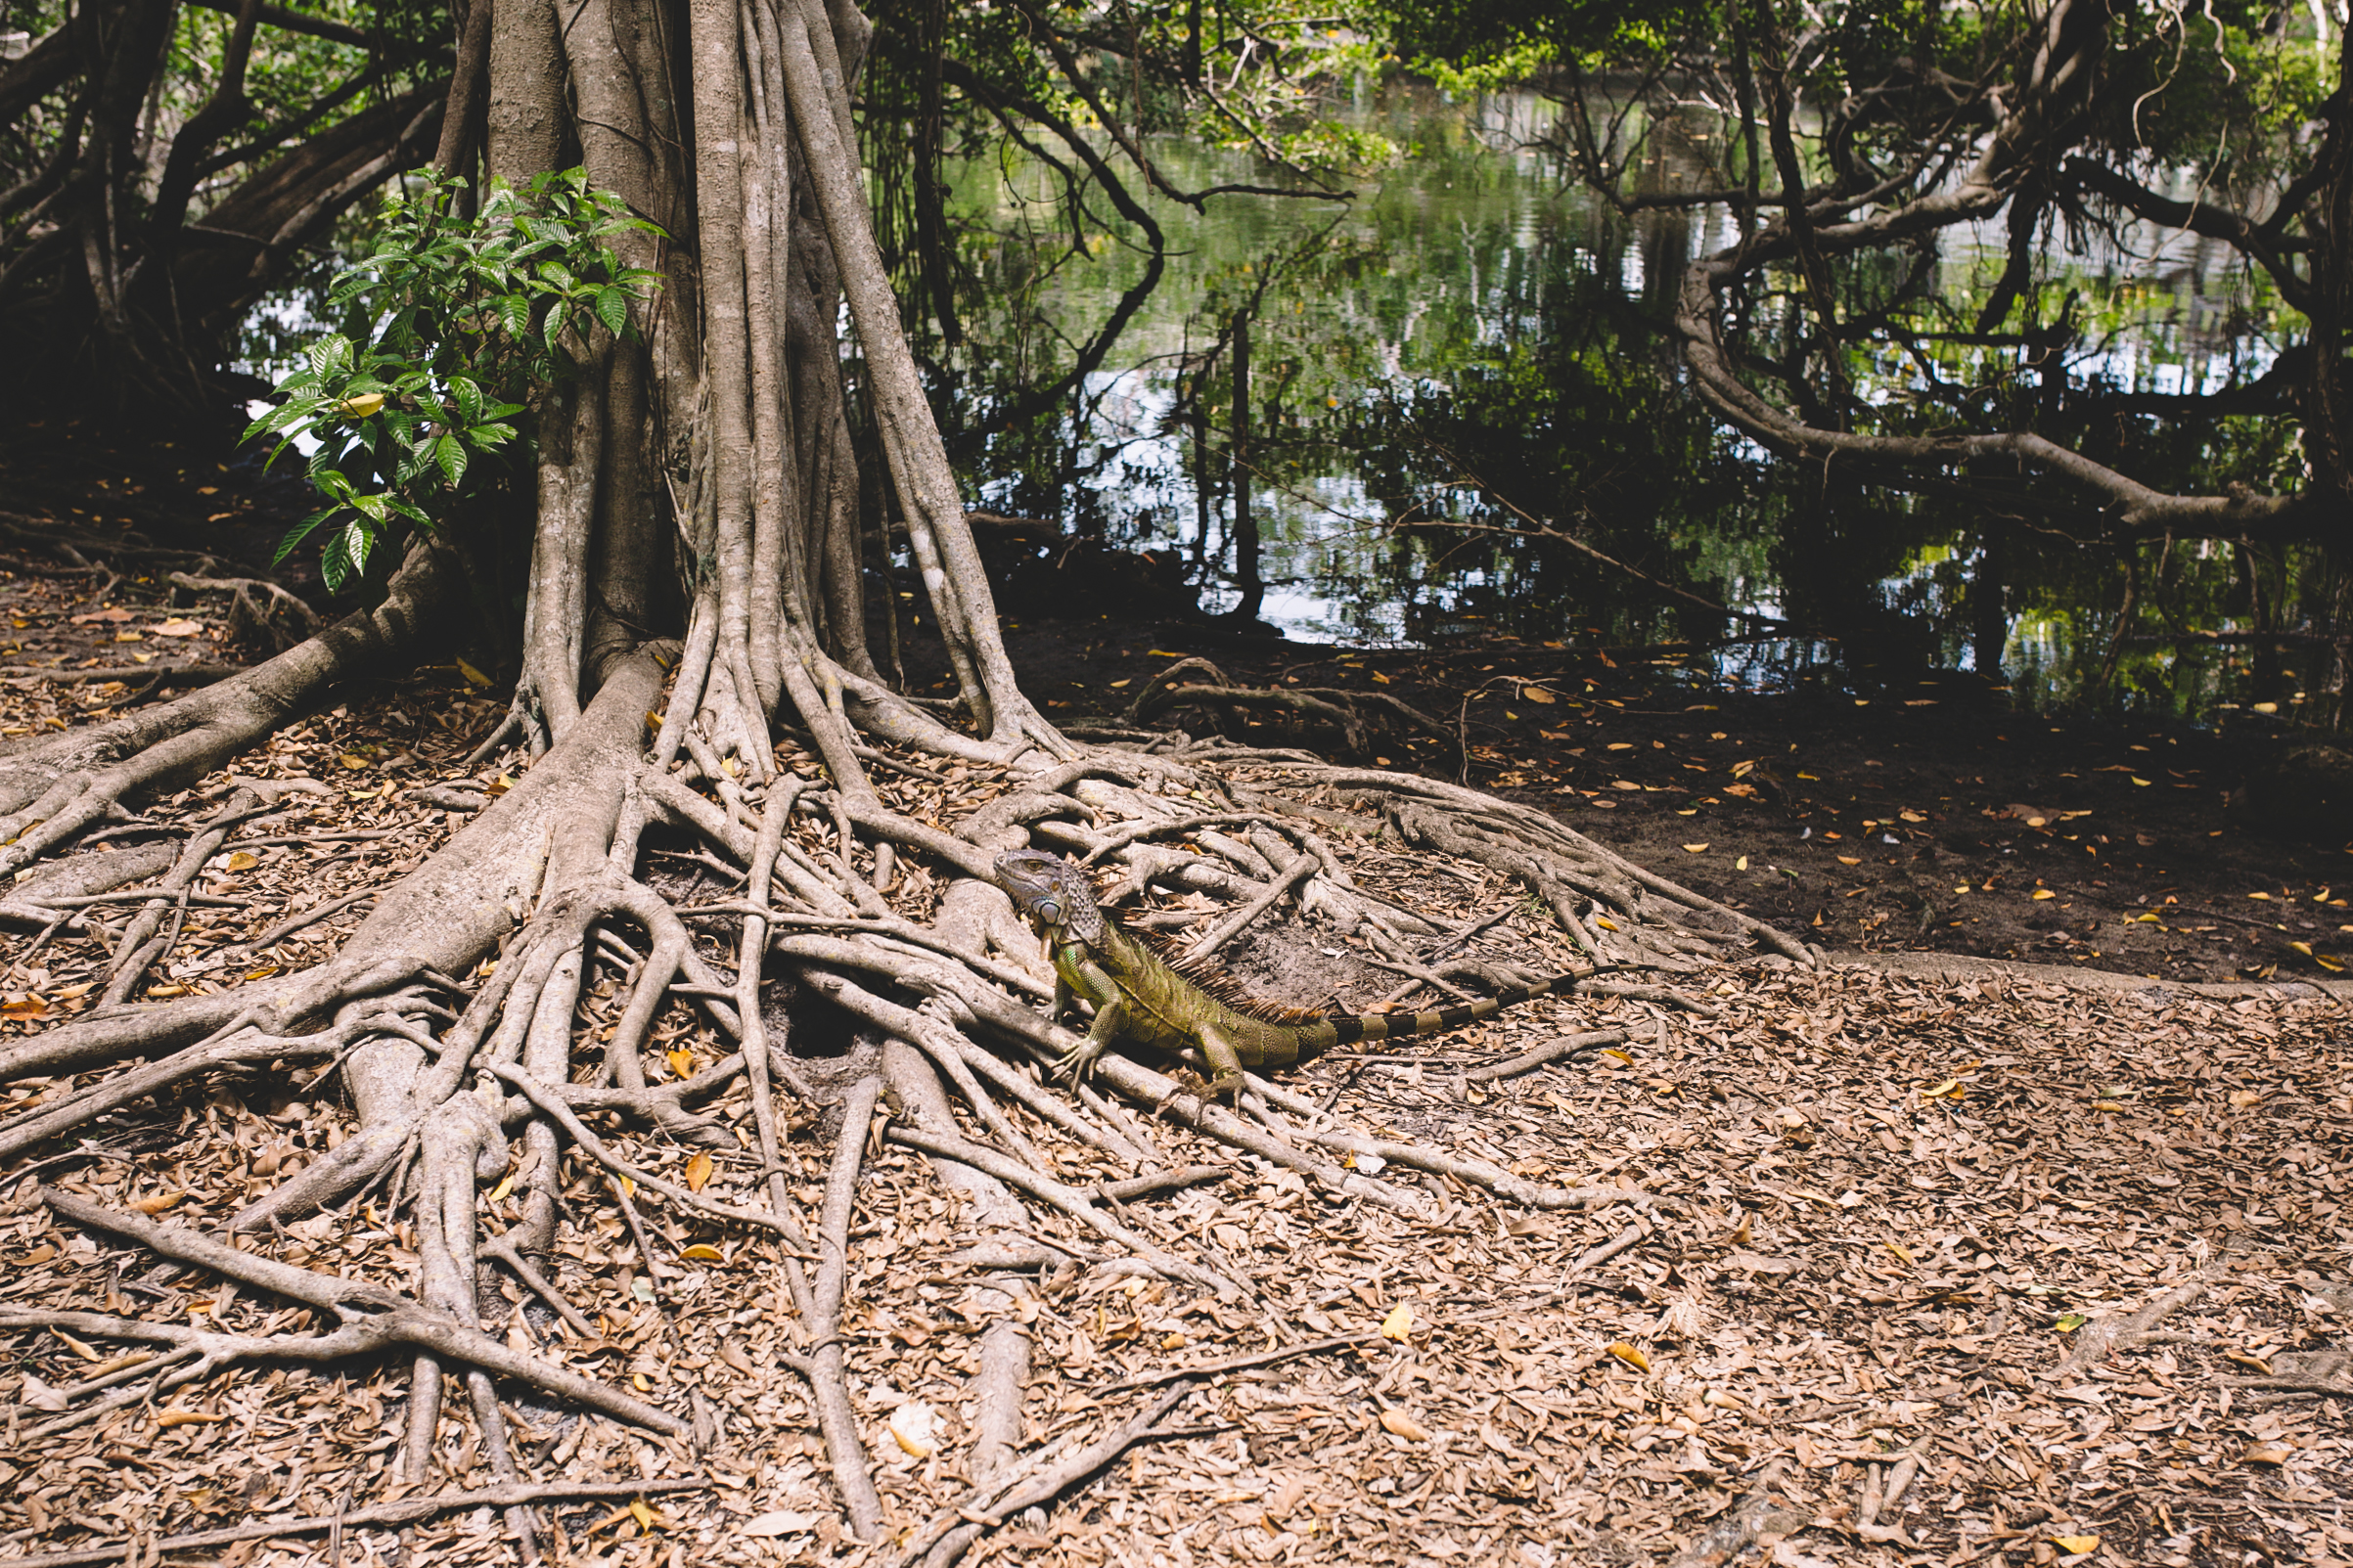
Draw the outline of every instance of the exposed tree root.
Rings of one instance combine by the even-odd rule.
[[[694,1388],[620,1387],[571,1369],[563,1334],[617,1336],[565,1269],[589,1235],[633,1258],[630,1314],[676,1311],[708,1258],[774,1268],[779,1356],[803,1381],[848,1536],[901,1561],[944,1564],[1146,1438],[1205,1378],[1257,1358],[1189,1371],[1091,1444],[1022,1454],[1021,1403],[1040,1300],[1087,1277],[1225,1311],[1253,1292],[1252,1269],[1156,1199],[1231,1174],[1440,1225],[1471,1203],[1548,1211],[1643,1201],[1615,1187],[1551,1186],[1489,1145],[1463,1153],[1343,1119],[1262,1074],[1232,1108],[1203,1098],[1189,1065],[1112,1053],[1067,1089],[1043,1075],[1079,1038],[1044,1012],[1056,982],[990,873],[1006,849],[1050,848],[1102,870],[1105,902],[1332,1011],[1467,995],[1604,963],[1655,972],[1602,988],[1688,1005],[1683,977],[1752,943],[1811,965],[1804,945],[1624,860],[1541,814],[1452,784],[1143,731],[1083,747],[1046,722],[1019,690],[869,224],[847,118],[866,24],[850,5],[696,0],[676,16],[592,0],[576,27],[545,6],[499,7],[440,152],[521,185],[576,141],[591,174],[701,256],[633,232],[617,243],[668,280],[645,338],[579,342],[584,375],[537,410],[536,513],[514,708],[478,758],[520,736],[532,759],[495,799],[455,779],[411,793],[469,822],[393,882],[331,961],[156,1005],[132,1000],[186,940],[205,866],[265,831],[290,783],[231,779],[182,844],[67,858],[6,890],[0,922],[111,956],[104,1006],[0,1049],[0,1081],[47,1080],[0,1125],[0,1163],[150,1157],[78,1145],[102,1121],[148,1135],[235,1082],[345,1099],[352,1119],[311,1163],[228,1192],[203,1232],[44,1187],[55,1215],[317,1318],[316,1332],[242,1332],[134,1317],[135,1306],[0,1317],[0,1336],[50,1328],[138,1346],[149,1359],[63,1390],[43,1422],[93,1421],[262,1361],[374,1359],[408,1375],[406,1424],[385,1478],[424,1486],[441,1462],[445,1412],[501,1484],[487,1493],[527,1561],[550,1536],[531,1508],[543,1464],[499,1396],[518,1384],[675,1439],[711,1443],[719,1420]],[[382,604],[200,693],[0,755],[0,873],[63,855],[137,799],[217,768],[356,674],[386,675],[417,656],[462,576],[435,549],[413,550]],[[960,1206],[963,1310],[983,1320],[970,1376],[972,1502],[920,1528],[890,1515],[861,1400],[858,1216],[869,1152],[914,1148]],[[937,710],[882,683],[866,649],[857,470],[846,427],[837,320],[854,322],[882,464],[958,694]],[[1211,668],[1208,684],[1154,686],[1137,704],[1280,705],[1333,719],[1355,744],[1381,722],[1461,738],[1401,704],[1357,694],[1237,691]],[[398,1265],[329,1273],[296,1240],[395,1236]],[[1539,1053],[1471,1063],[1483,1082],[1616,1037],[1573,1036]],[[1433,867],[1490,906],[1432,918]],[[854,1044],[837,1062],[792,1038],[809,1017]],[[821,1194],[803,1153],[821,1127],[833,1145]],[[268,926],[278,940],[337,906],[323,898]],[[676,80],[693,116],[630,84]]]
[[[308,1536],[352,1529],[414,1524],[440,1514],[489,1507],[509,1508],[546,1501],[611,1500],[619,1501],[697,1490],[708,1484],[699,1479],[648,1479],[621,1483],[566,1482],[502,1485],[464,1492],[413,1498],[352,1509],[330,1516],[311,1516],[267,1521],[158,1539],[136,1546],[122,1542],[81,1550],[26,1555],[9,1559],[18,1568],[72,1568],[126,1560],[129,1551],[140,1549],[158,1555],[234,1546],[246,1542]]]

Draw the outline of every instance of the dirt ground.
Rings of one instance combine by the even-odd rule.
[[[1411,1214],[1328,1192],[1135,1111],[1129,1125],[1171,1164],[1224,1163],[1224,1180],[1124,1205],[1144,1235],[1244,1282],[1234,1302],[1136,1277],[1061,1215],[1039,1211],[1038,1239],[1077,1260],[1017,1293],[1035,1345],[1022,1434],[1035,1455],[1088,1445],[1195,1372],[1150,1435],[1043,1510],[994,1520],[971,1557],[1031,1563],[1679,1564],[2258,1564],[2353,1560],[2353,1089],[2338,1000],[2268,986],[2238,1000],[2019,970],[1950,979],[1774,959],[1716,967],[1679,985],[1685,1007],[1628,998],[1547,999],[1444,1038],[1334,1054],[1279,1077],[1344,1124],[1576,1193],[1548,1209],[1366,1154],[1356,1169],[1423,1205]],[[1959,683],[1855,695],[1730,694],[1660,662],[1494,643],[1377,655],[1241,641],[1194,626],[1018,625],[1012,651],[1061,716],[1117,717],[1122,695],[1178,653],[1205,654],[1239,679],[1387,691],[1470,726],[1472,781],[1560,810],[1577,829],[1830,948],[1920,949],[2211,981],[2325,976],[2337,940],[2339,849],[2258,838],[2230,804],[2250,737],[2035,719]],[[402,1500],[385,1469],[405,1424],[405,1360],[240,1367],[176,1384],[104,1338],[9,1316],[71,1309],[268,1334],[333,1326],[58,1217],[43,1186],[202,1232],[343,1140],[354,1120],[320,1064],[288,1059],[140,1101],[0,1171],[0,1564],[510,1562],[497,1508],[430,1511],[400,1535],[370,1512]],[[533,1469],[573,1486],[541,1509],[565,1564],[885,1563],[971,1501],[971,1381],[1001,1280],[954,1256],[976,1232],[920,1156],[874,1137],[858,1195],[846,1357],[891,1537],[844,1542],[804,1387],[780,1359],[804,1349],[771,1243],[647,1203],[648,1257],[591,1164],[570,1163],[556,1284],[595,1327],[581,1334],[513,1290],[496,1331],[709,1425],[703,1452],[517,1393],[508,1408]],[[225,847],[147,997],[218,989],[324,957],[377,886],[435,848],[470,814],[450,786],[494,794],[520,759],[456,769],[501,708],[454,669],[430,669],[293,726],[241,771],[312,783]],[[0,728],[22,733],[158,696],[168,681],[62,682],[37,671],[230,657],[222,602],[25,553],[0,564],[11,638]],[[145,484],[126,507],[0,475],[0,513],[161,530],[137,504],[231,512],[246,558],[291,503],[250,476],[90,454],[85,475]],[[247,1244],[287,1264],[407,1284],[415,1219],[380,1189]],[[8,933],[0,1040],[20,1040],[92,1006],[106,948],[85,934]],[[1359,882],[1451,922],[1519,904],[1481,869],[1394,853],[1367,823],[1335,837]],[[602,1121],[644,1169],[749,1204],[757,1168]],[[779,1022],[821,1086],[863,1072],[872,1047],[793,1007],[778,987]],[[425,1496],[492,1494],[488,1459],[453,1399]],[[1134,1173],[1010,1104],[1017,1126],[1078,1187]],[[837,1108],[793,1113],[794,1195],[814,1201],[839,1130]],[[1522,910],[1483,936],[1489,954],[1566,965],[1560,934]],[[1622,1036],[1533,1071],[1480,1081],[1473,1071],[1569,1033]],[[1341,938],[1293,924],[1267,942],[1327,942],[1356,997],[1393,985]],[[215,779],[142,813],[167,842],[214,810]],[[681,1010],[662,1031],[671,1071],[689,1076],[721,1049]],[[0,1124],[75,1091],[73,1078],[0,1084]],[[1441,744],[1394,739],[1373,754],[1446,773]],[[897,777],[885,788],[908,811],[937,809],[934,786]],[[609,973],[582,1004],[593,1028],[621,1006]],[[741,1085],[708,1108],[749,1138]],[[83,1419],[108,1379],[128,1402]],[[1262,723],[1252,740],[1316,740]]]

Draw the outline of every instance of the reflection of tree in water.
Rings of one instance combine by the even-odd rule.
[[[2185,638],[2197,629],[2293,631],[2328,613],[2336,581],[2316,551],[2267,543],[2117,538],[2102,531],[2099,500],[1978,459],[1923,487],[1882,463],[1781,461],[1717,423],[1690,393],[1669,329],[1685,271],[1733,232],[1738,215],[1719,202],[1624,215],[1558,185],[1559,172],[1469,139],[1458,120],[1389,184],[1362,195],[1310,252],[1288,251],[1309,209],[1246,199],[1211,203],[1205,217],[1152,203],[1166,242],[1165,281],[1049,415],[1008,420],[1014,377],[1072,365],[1143,274],[1148,251],[1114,225],[1084,258],[1061,236],[1016,244],[1003,202],[966,188],[964,209],[996,224],[967,314],[991,346],[941,360],[966,470],[994,505],[1179,554],[1216,610],[1239,598],[1231,340],[1234,306],[1250,294],[1249,513],[1261,545],[1266,615],[1331,636],[1426,639],[1482,627],[1550,640],[1599,635],[1613,645],[1720,638],[1759,624],[1706,612],[1694,598],[1795,623],[1825,639],[1742,656],[1744,670],[1799,665],[1834,651],[1891,674],[1929,663],[2013,675],[2041,694],[2196,710],[2258,680],[2256,649]],[[2075,235],[1996,333],[1978,331],[2007,260],[1968,231],[1923,246],[1831,257],[1849,385],[1875,430],[1930,435],[1963,421],[2027,420],[2154,488],[2186,494],[2276,489],[2295,472],[2293,432],[2269,412],[2289,361],[2265,373],[2281,306],[2274,291],[2206,251],[2168,249],[2150,271],[2128,252],[2163,237],[2126,229]],[[1813,392],[1821,342],[1795,273],[1765,270],[1738,296],[1741,367],[1834,424]],[[1645,177],[1692,188],[1723,144],[1686,128]],[[1199,184],[1230,171],[1205,150],[1167,148],[1164,159]],[[1525,536],[1533,516],[1645,575],[1615,572],[1561,540]],[[2240,556],[2266,560],[2277,585],[2259,594]],[[1407,141],[1392,102],[1370,121]]]

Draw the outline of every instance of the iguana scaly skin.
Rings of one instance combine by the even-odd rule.
[[[1052,853],[1024,849],[1001,855],[994,864],[998,881],[1050,944],[1057,979],[1055,1017],[1062,1018],[1075,997],[1085,997],[1096,1009],[1086,1041],[1057,1063],[1056,1074],[1081,1072],[1118,1037],[1171,1052],[1197,1046],[1213,1070],[1211,1093],[1225,1097],[1240,1091],[1243,1067],[1290,1066],[1305,1053],[1359,1040],[1380,1040],[1453,1029],[1533,998],[1566,991],[1598,970],[1558,977],[1438,1011],[1404,1014],[1320,1015],[1244,997],[1218,970],[1183,970],[1106,916],[1097,904],[1092,880],[1078,865]]]

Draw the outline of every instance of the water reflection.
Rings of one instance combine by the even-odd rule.
[[[1666,322],[1686,263],[1738,238],[1739,215],[1719,205],[1624,219],[1569,182],[1541,144],[1553,109],[1525,94],[1454,110],[1422,93],[1363,103],[1356,120],[1411,151],[1349,206],[1225,196],[1202,214],[1163,198],[1151,202],[1169,245],[1165,278],[1067,403],[1036,419],[997,424],[1019,390],[1063,372],[1148,265],[1135,235],[1105,219],[1073,255],[1059,176],[1021,157],[969,162],[955,172],[974,286],[960,303],[968,342],[936,364],[939,415],[983,505],[1124,547],[1164,549],[1187,563],[1210,611],[1244,605],[1295,638],[1394,644],[1487,629],[1534,640],[1712,645],[1715,673],[1750,684],[1913,682],[1928,669],[1997,673],[2040,704],[2096,703],[2203,715],[2219,702],[2293,698],[2319,676],[2183,633],[2292,624],[2325,574],[2300,552],[2197,544],[2131,551],[2095,543],[2096,519],[2033,484],[1989,472],[1920,494],[1777,460],[1719,428],[1682,388]],[[2078,328],[2067,348],[1925,334],[1905,353],[1854,354],[1856,388],[1891,423],[1941,418],[1929,378],[2105,419],[2107,450],[2168,489],[2291,482],[2292,431],[2281,420],[2188,418],[2174,400],[2253,381],[2279,352],[2282,307],[2227,249],[2191,236],[2135,228],[2080,239],[2041,315]],[[2000,222],[1946,237],[1937,255],[1860,257],[1839,282],[1858,302],[1887,298],[1923,264],[1926,289],[1966,321],[2002,272],[2006,235]],[[1660,191],[1708,179],[1699,125],[1665,128],[1643,177]],[[1179,186],[1258,176],[1242,156],[1165,139],[1153,149]],[[1247,321],[1246,420],[1235,419],[1236,321]],[[1247,582],[1236,536],[1256,537],[1262,585]],[[1760,318],[1752,347],[1780,353],[1785,326]],[[1587,551],[1527,530],[1572,531]]]

